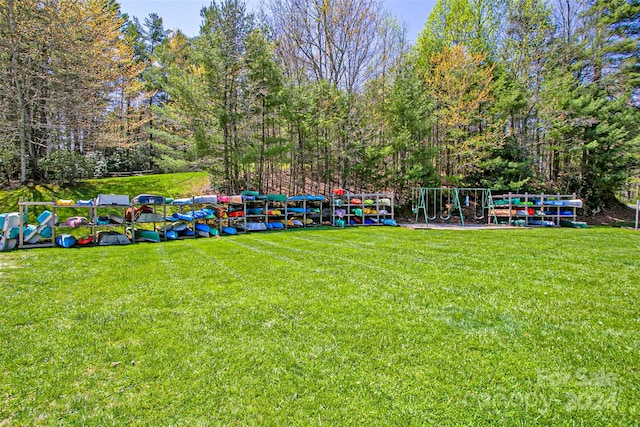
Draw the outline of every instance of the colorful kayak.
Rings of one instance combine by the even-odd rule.
[[[95,238],[91,235],[88,235],[81,238],[77,239],[77,244],[83,246],[89,245],[89,244],[93,243],[94,239]]]
[[[237,234],[237,232],[236,228],[230,227],[223,227],[222,230],[222,232],[226,234],[233,235]]]
[[[56,244],[61,247],[66,248],[70,248],[76,245],[77,241],[75,237],[71,235],[67,234],[61,234],[56,237]]]
[[[195,225],[195,230],[198,235],[202,237],[210,237],[211,226],[204,224],[199,223]]]

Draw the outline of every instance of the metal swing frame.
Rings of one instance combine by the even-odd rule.
[[[416,223],[420,222],[420,215],[424,216],[424,223],[428,225],[429,221],[433,221],[438,218],[444,221],[450,221],[453,212],[458,212],[462,226],[466,225],[460,199],[461,194],[468,193],[467,197],[473,194],[475,206],[474,209],[474,219],[479,220],[485,219],[489,215],[488,223],[498,224],[493,207],[493,200],[490,188],[467,188],[417,187],[413,189],[413,211]]]

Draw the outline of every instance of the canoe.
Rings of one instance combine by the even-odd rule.
[[[50,239],[52,236],[52,227],[47,225],[43,226],[42,225],[38,227],[38,233],[42,238],[46,239]]]
[[[288,207],[290,208],[287,208],[287,212],[294,213],[308,213],[310,212],[309,208],[292,207]]]
[[[191,198],[183,198],[179,199],[175,199],[172,201],[172,205],[182,206],[186,205],[190,205],[193,203],[193,199]]]
[[[18,212],[13,212],[5,214],[4,213],[4,218],[2,230],[3,231],[5,232],[18,227],[20,226],[20,216]]]
[[[6,251],[14,249],[17,245],[17,239],[20,233],[20,215],[16,212],[4,214],[4,219],[1,236],[2,236],[2,240],[0,244],[0,251]]]
[[[152,242],[156,243],[160,242],[160,237],[158,232],[153,230],[136,229],[134,230],[135,236],[135,241],[141,241]]]
[[[158,213],[140,213],[135,222],[138,223],[154,223],[163,222],[165,219],[165,217]]]
[[[215,195],[202,195],[198,196],[194,196],[194,203],[203,204],[211,204],[215,205],[218,201],[218,197]]]
[[[195,219],[193,213],[176,213],[172,214],[171,219],[174,220],[192,221]]]
[[[165,198],[162,196],[147,194],[141,194],[134,197],[132,201],[133,204],[144,204],[161,205],[165,203]]]
[[[262,222],[248,222],[247,221],[246,226],[247,231],[263,231],[267,229],[266,223]]]
[[[66,224],[70,227],[75,228],[88,224],[88,221],[86,217],[76,216],[75,217],[71,217],[66,220]]]
[[[8,237],[10,239],[18,239],[20,234],[20,230],[19,227],[13,227],[8,230],[8,232],[9,233],[5,232],[5,237],[8,233]]]
[[[187,227],[187,228],[179,232],[179,235],[188,237],[195,236],[195,231],[192,229]]]
[[[118,194],[99,194],[96,199],[96,205],[101,206],[129,206],[130,203],[128,195]]]
[[[189,226],[185,223],[183,222],[180,222],[172,224],[171,228],[178,233],[187,229],[188,227]]]
[[[306,201],[324,201],[325,197],[320,195],[298,195],[296,196],[292,196],[287,199],[287,200],[291,202]]]
[[[283,194],[269,194],[267,195],[267,199],[268,201],[277,202],[286,202],[287,200],[287,196]]]
[[[114,231],[101,231],[96,232],[96,240],[98,245],[100,246],[119,245],[130,244],[131,242],[128,237],[121,233]]]

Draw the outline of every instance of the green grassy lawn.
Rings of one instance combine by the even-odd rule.
[[[640,234],[622,229],[526,229],[463,231],[419,231],[396,228],[352,228],[290,231],[117,247],[24,250],[0,254],[0,425],[491,425],[637,425],[640,418]]]
[[[72,187],[59,187],[54,185],[42,184],[24,186],[10,191],[0,191],[0,213],[4,212],[17,211],[19,198],[29,201],[50,201],[54,199],[71,199],[75,201],[94,198],[99,194],[127,194],[132,197],[141,194],[153,193],[167,197],[185,197],[202,194],[206,192],[209,182],[208,174],[204,172],[166,174],[86,180]]]

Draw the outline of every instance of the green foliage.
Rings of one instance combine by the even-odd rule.
[[[35,249],[2,254],[0,337],[4,346],[0,356],[0,418],[17,425],[51,424],[86,425],[398,425],[633,425],[637,422],[639,339],[637,329],[639,268],[634,253],[640,252],[640,242],[633,231],[616,229],[556,229],[423,232],[389,227],[246,234],[234,237],[81,249]]]
[[[81,180],[93,177],[93,169],[90,160],[81,153],[71,150],[56,150],[49,155],[40,159],[38,163],[39,169],[43,172],[45,179],[51,182],[62,186],[75,184]]]
[[[188,171],[192,165],[192,162],[184,160],[172,155],[167,155],[165,154],[155,158],[154,160],[156,168],[162,173],[166,174],[184,172]]]
[[[640,131],[637,125],[640,120],[640,113],[637,108],[629,106],[624,99],[612,100],[608,98],[606,92],[592,87],[584,90],[573,100],[572,105],[576,120],[575,138],[583,143],[581,169],[581,179],[579,191],[587,200],[590,208],[595,210],[603,206],[610,205],[615,201],[615,193],[627,179],[629,170],[637,170],[640,166]]]
[[[608,87],[609,92],[617,96],[631,92],[637,95],[640,87],[640,46],[637,41],[640,36],[640,3],[636,0],[598,0],[591,3],[586,15],[589,20],[584,30],[587,36],[585,48],[585,66],[589,67],[593,81]]]
[[[435,156],[434,150],[427,147],[419,147],[421,148],[414,149],[407,160],[407,164],[411,165],[402,177],[405,185],[410,184],[413,186],[422,187],[426,187],[439,186],[441,183],[436,169],[433,164],[433,160]]]
[[[487,158],[480,163],[478,172],[471,174],[468,178],[472,184],[482,187],[514,191],[531,191],[539,187],[534,181],[533,170],[531,159],[523,155],[523,152],[514,138],[507,138],[502,144],[493,148]]]
[[[440,52],[445,48],[459,45],[472,46],[474,16],[472,7],[469,0],[438,0],[428,18],[424,28],[421,33],[417,44],[419,47],[421,57],[427,59],[433,55]]]
[[[148,170],[150,161],[149,148],[146,144],[141,144],[135,147],[125,148],[119,147],[112,151],[110,154],[106,155],[107,171],[112,172],[133,171]]]
[[[419,76],[414,61],[409,59],[399,64],[394,71],[395,77],[388,96],[382,106],[384,118],[388,121],[389,133],[388,144],[391,161],[384,162],[396,192],[400,194],[404,191],[408,191],[415,186],[428,186],[436,181],[436,172],[434,166],[438,153],[427,145],[426,141],[434,119],[430,118],[428,102],[423,83]]]
[[[418,38],[416,45],[418,56],[418,63],[421,69],[428,67],[429,58],[445,49],[460,45],[465,46],[470,49],[471,53],[483,53],[493,59],[497,49],[498,30],[501,16],[504,12],[505,1],[473,0],[438,0],[429,16],[425,25]]]

